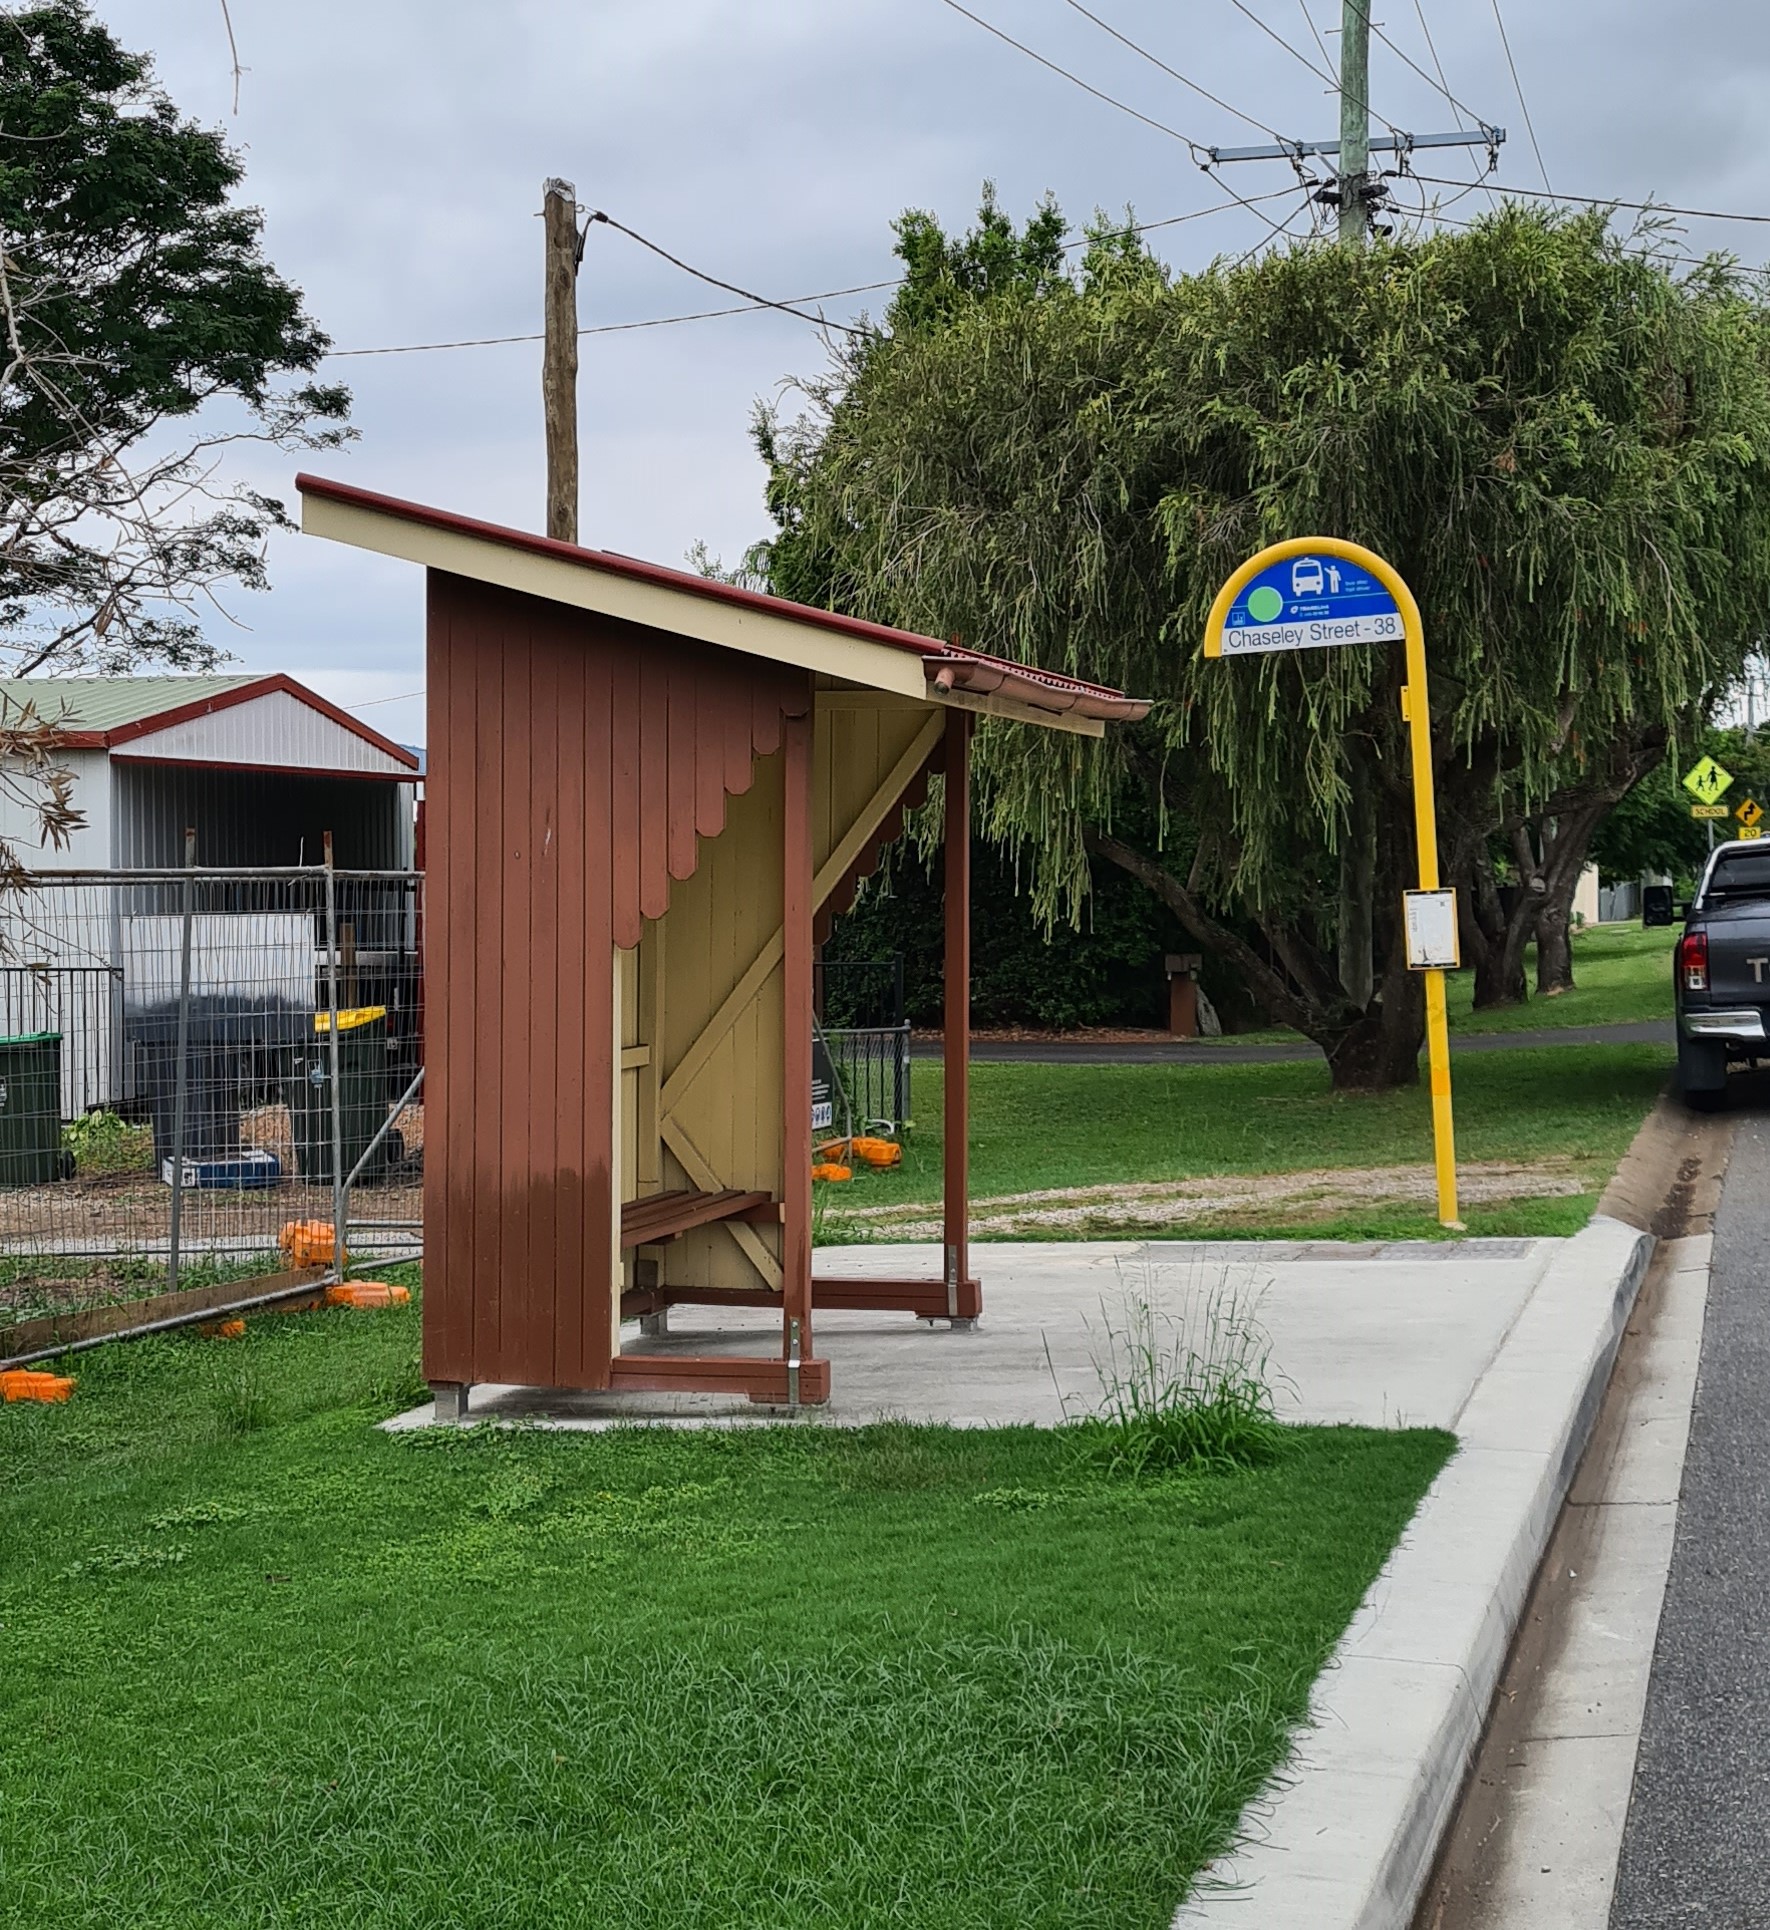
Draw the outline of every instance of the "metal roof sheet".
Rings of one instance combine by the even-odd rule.
[[[219,676],[0,678],[0,702],[13,711],[32,701],[39,718],[46,722],[64,721],[69,729],[106,732],[261,680],[254,674]]]

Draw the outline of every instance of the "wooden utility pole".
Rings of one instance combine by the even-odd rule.
[[[544,340],[542,378],[547,466],[546,534],[553,539],[577,543],[579,484],[577,412],[578,333],[576,283],[581,247],[574,184],[554,177],[544,183]]]
[[[1341,107],[1338,164],[1338,235],[1341,242],[1363,247],[1369,238],[1369,78],[1370,0],[1343,0],[1340,76]]]

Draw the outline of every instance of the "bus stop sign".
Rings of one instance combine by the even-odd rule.
[[[1242,585],[1223,618],[1216,651],[1207,646],[1207,654],[1227,656],[1350,645],[1402,642],[1404,635],[1403,617],[1391,592],[1368,571],[1341,556],[1325,552],[1290,555],[1268,565]]]

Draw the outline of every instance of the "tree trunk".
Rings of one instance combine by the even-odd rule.
[[[1174,911],[1183,926],[1200,943],[1236,967],[1278,1023],[1291,1026],[1320,1047],[1328,1061],[1335,1090],[1375,1091],[1418,1082],[1417,1056],[1424,1030],[1420,988],[1402,966],[1397,984],[1393,960],[1398,950],[1391,930],[1381,999],[1364,1009],[1355,1006],[1338,983],[1335,961],[1324,956],[1296,930],[1274,926],[1266,934],[1283,966],[1282,971],[1232,929],[1212,918],[1185,884],[1157,862],[1107,834],[1088,833],[1089,852],[1108,859],[1143,884]],[[1399,906],[1386,916],[1378,904],[1378,926],[1398,924]]]
[[[1484,844],[1471,864],[1471,916],[1479,924],[1485,943],[1475,959],[1474,1009],[1483,1010],[1524,1003],[1528,995],[1523,959],[1534,925],[1535,904],[1526,884],[1521,884],[1512,916],[1508,918],[1501,898],[1490,854]]]
[[[1552,996],[1574,988],[1571,948],[1572,906],[1595,833],[1615,801],[1607,794],[1558,816],[1546,868],[1544,903],[1538,920],[1537,995]]]
[[[1565,893],[1554,892],[1544,900],[1537,923],[1537,957],[1536,992],[1539,997],[1552,997],[1574,987],[1571,951],[1571,902],[1574,890],[1571,886]]]
[[[1344,845],[1341,850],[1338,904],[1337,958],[1339,982],[1355,1006],[1362,1010],[1369,1006],[1374,992],[1373,897],[1375,884],[1376,826],[1373,790],[1369,775],[1355,762],[1350,773],[1351,793]]]

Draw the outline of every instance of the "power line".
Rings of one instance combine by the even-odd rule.
[[[1121,44],[1196,94],[1240,120],[1277,140],[1285,139],[1277,129],[1238,109],[1169,64],[1093,12],[1079,0],[1064,0],[1066,4]]]
[[[1697,257],[1669,252],[1655,247],[1644,251],[1636,258],[1652,263],[1667,263],[1702,268],[1711,267],[1715,257]],[[1425,218],[1442,221],[1446,225],[1465,230],[1475,229],[1480,223],[1462,218],[1449,216],[1432,209],[1423,211]],[[1412,177],[1417,180],[1423,177]]]
[[[1185,133],[1147,115],[1110,95],[1035,50],[961,4],[961,0],[941,0],[943,4],[1042,66],[1082,89],[1095,98],[1188,147],[1194,158],[1204,167],[1206,150],[1201,144]]]
[[[1308,7],[1307,0],[1298,0],[1300,10],[1321,55],[1324,69],[1332,67],[1332,61],[1321,34],[1314,21]],[[1337,80],[1331,80],[1331,84],[1337,88]]]
[[[1330,88],[1338,92],[1339,83],[1335,75],[1322,66],[1318,66],[1260,17],[1242,0],[1231,0],[1231,4],[1262,31],[1316,76],[1326,81]],[[1327,54],[1323,48],[1324,61]],[[1313,21],[1310,25],[1313,32]],[[1308,16],[1305,8],[1306,21]]]
[[[1500,0],[1492,0],[1494,14],[1508,65],[1533,151],[1546,189],[1552,189],[1542,157],[1520,77],[1512,52],[1500,5]]]
[[[1415,10],[1429,54],[1438,77],[1438,85],[1445,98],[1454,103],[1455,97],[1451,94],[1443,65],[1436,48],[1424,11],[1423,0],[1414,0]]]
[[[790,304],[772,300],[692,266],[649,239],[599,210],[588,215],[588,222],[608,225],[688,275],[756,306],[777,310],[857,339],[864,339],[870,331],[826,319]]]
[[[901,276],[793,298],[784,304],[760,300],[722,308],[583,327],[578,332],[580,338],[644,330],[760,312],[783,311],[796,317],[804,304],[894,289],[902,285]],[[327,351],[326,359],[334,359],[438,352],[458,349],[539,342],[544,338],[539,332]],[[1123,231],[1139,235],[1284,197],[1297,191],[1289,186],[1251,197],[1236,196],[1205,208],[1131,225]],[[1061,244],[1067,252],[1088,245],[1089,237],[1083,234]]]
[[[784,308],[790,315],[799,313],[794,303],[803,304],[895,288],[901,277],[801,296],[784,305],[760,300],[722,308],[583,327],[577,333],[582,337],[637,331]],[[544,339],[540,332],[479,338],[327,351],[327,359],[404,354],[536,342]]]
[[[1696,209],[1655,202],[1632,201],[1614,197],[1593,197],[1553,191],[1508,186],[1502,189],[1503,193],[1541,200],[1576,203],[1597,208],[1620,208],[1652,214],[1666,214],[1683,217],[1761,224],[1770,224],[1770,214]],[[1437,177],[1417,176],[1422,180],[1437,185],[1461,187],[1464,183]]]
[[[1095,98],[1187,147],[1202,171],[1212,173],[1213,161],[1207,149],[1187,134],[1147,115],[1093,85],[1014,37],[962,4],[962,0],[941,0],[943,4],[1050,71],[1067,80]],[[1240,204],[1259,213],[1252,201],[1235,194],[1219,176],[1213,175]],[[1283,231],[1262,213],[1258,215],[1275,236]]]
[[[1416,74],[1442,95],[1461,112],[1468,115],[1484,128],[1492,125],[1485,116],[1454,95],[1440,79],[1436,79],[1408,55],[1376,22],[1371,21],[1371,31]]]
[[[1446,99],[1454,104],[1456,98],[1449,89],[1447,76],[1426,16],[1423,0],[1413,0],[1415,11],[1430,58],[1438,77],[1439,86]],[[1498,205],[1491,187],[1484,182],[1490,205]]]

